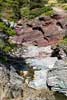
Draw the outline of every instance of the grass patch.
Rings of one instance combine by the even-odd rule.
[[[67,37],[66,37],[61,41],[60,45],[64,45],[67,46]]]

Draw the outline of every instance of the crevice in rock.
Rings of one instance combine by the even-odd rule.
[[[36,26],[31,29],[36,30],[37,30],[41,31],[44,36],[44,32],[42,28],[38,26]]]
[[[59,22],[56,23],[56,25],[60,26],[63,30],[63,27],[61,23]]]
[[[60,50],[58,46],[54,49],[53,50],[53,51],[51,55],[51,57],[57,57],[59,60],[62,59],[62,58],[59,52],[60,52]]]

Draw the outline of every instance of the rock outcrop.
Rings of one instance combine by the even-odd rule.
[[[16,72],[14,68],[10,67],[10,68],[6,65],[0,63],[0,100],[12,100],[12,99],[16,100],[14,99],[18,100],[19,97],[19,100],[20,100],[23,95],[23,78],[20,77]]]
[[[67,60],[67,59],[64,61],[62,60],[56,62],[54,68],[53,69],[48,71],[47,83],[49,87],[52,87],[50,88],[54,91],[59,91],[60,93],[64,93],[67,97],[67,73],[66,75],[67,71],[67,63],[66,64],[65,61],[67,62]]]
[[[67,29],[66,27],[67,23],[66,19],[67,21],[67,16],[59,15],[60,14],[56,14],[50,17],[44,16],[46,17],[40,17],[31,21],[26,21],[20,20],[17,25],[15,29],[17,33],[17,35],[13,37],[10,37],[10,39],[13,43],[18,44],[24,45],[23,44],[23,43],[27,43],[32,44],[38,46],[43,46],[52,45],[58,43],[62,38],[63,40],[63,38],[66,34]]]
[[[53,90],[58,91],[65,94],[66,96],[67,88],[67,70],[67,63],[66,65],[67,59],[67,53],[66,48],[58,47],[60,46],[54,47],[64,36],[67,36],[67,24],[66,19],[67,21],[67,17],[65,14],[65,16],[57,14],[54,15],[50,17],[41,17],[34,19],[36,20],[28,21],[22,20],[18,22],[16,27],[15,28],[16,32],[17,32],[16,36],[12,37],[9,37],[9,40],[17,45],[11,52],[7,53],[6,53],[1,50],[0,51],[0,58],[5,57],[6,59],[6,64],[1,62],[2,58],[0,61],[0,100],[36,100],[55,100],[55,98],[53,94],[44,90],[48,88]],[[5,43],[4,39],[8,39],[8,37],[4,35],[6,34],[1,33],[0,36],[1,38]],[[57,81],[57,86],[56,83],[56,79]],[[63,64],[61,63],[62,61],[63,63]],[[50,79],[54,78],[53,79],[53,80]],[[58,77],[53,77],[56,76]],[[64,85],[63,83],[64,80]],[[66,100],[67,100],[67,98],[65,99]],[[63,76],[62,74],[63,72]],[[59,80],[59,84],[58,82]],[[65,91],[62,91],[63,90]]]

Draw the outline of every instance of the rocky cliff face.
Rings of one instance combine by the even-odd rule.
[[[1,50],[0,51],[0,58],[1,60],[3,56],[4,57],[6,58],[6,63],[0,60],[0,100],[40,100],[63,100],[63,98],[67,100],[67,98],[63,96],[56,97],[55,98],[56,94],[57,93],[47,90],[50,89],[54,91],[58,91],[66,95],[67,91],[67,80],[64,79],[67,79],[67,57],[67,52],[65,48],[57,46],[58,47],[53,46],[55,45],[65,36],[67,36],[67,15],[62,15],[56,14],[50,17],[40,17],[36,19],[31,21],[27,21],[23,20],[19,21],[15,29],[17,33],[16,36],[7,38],[3,33],[1,34],[0,32],[0,36],[2,39],[5,38],[9,39],[11,42],[16,44],[16,46],[11,52],[7,53],[6,53]],[[63,76],[62,74],[63,72]]]

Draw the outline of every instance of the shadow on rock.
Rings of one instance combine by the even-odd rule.
[[[60,93],[56,92],[54,93],[55,99],[56,100],[67,100],[67,97],[64,95]]]

